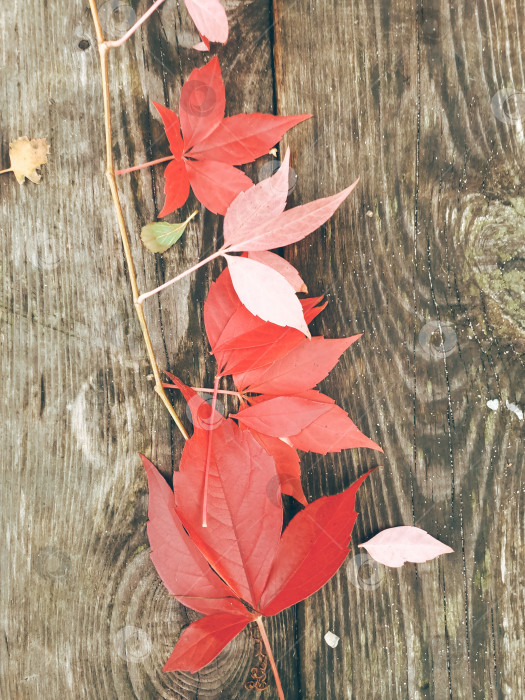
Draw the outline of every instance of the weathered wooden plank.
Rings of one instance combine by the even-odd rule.
[[[299,626],[302,698],[487,698],[523,696],[523,584],[524,497],[521,485],[520,419],[505,406],[506,400],[523,405],[523,215],[523,46],[523,2],[363,2],[312,0],[274,1],[276,92],[279,113],[312,111],[316,121],[287,138],[298,180],[294,196],[298,202],[337,191],[361,175],[358,192],[321,234],[300,243],[291,254],[314,293],[326,292],[331,302],[318,328],[332,336],[365,331],[364,339],[347,354],[326,385],[362,429],[385,447],[385,469],[373,475],[359,493],[358,542],[386,526],[415,523],[453,546],[456,553],[423,566],[392,570],[369,566],[354,547],[347,566],[325,590],[300,606]],[[337,492],[370,465],[382,461],[368,452],[308,460],[307,488],[312,497]],[[498,108],[498,90],[513,87],[520,92],[505,104],[510,117]],[[335,651],[322,641],[329,628],[342,638]],[[495,412],[485,402],[499,399]]]
[[[2,337],[2,376],[9,379],[1,410],[4,427],[2,504],[0,508],[5,544],[0,555],[3,583],[0,595],[2,614],[0,694],[3,698],[175,698],[254,697],[242,687],[253,661],[254,647],[247,630],[201,674],[162,674],[161,668],[182,630],[195,616],[168,597],[149,560],[146,534],[147,502],[146,481],[136,453],[143,450],[168,474],[180,456],[182,440],[152,390],[150,371],[134,314],[114,214],[103,171],[103,121],[97,50],[87,3],[29,1],[4,5],[0,14],[0,40],[4,64],[2,87],[2,158],[7,161],[8,142],[23,134],[48,137],[52,150],[42,184],[21,186],[5,175],[1,183]],[[168,148],[150,104],[153,98],[176,106],[181,82],[204,58],[189,48],[199,39],[184,7],[171,0],[111,60],[111,89],[115,119],[113,127],[117,168],[166,154]],[[240,2],[227,2],[232,40],[220,51],[230,111],[273,111],[270,9],[267,0]],[[145,305],[160,366],[179,372],[184,379],[203,386],[214,375],[202,325],[202,304],[212,272],[208,269]],[[216,244],[218,218],[202,212],[182,244],[161,259],[143,250],[138,237],[141,225],[153,219],[161,200],[161,169],[121,178],[122,197],[142,291],[153,287],[196,260]],[[271,629],[284,682],[291,698],[296,694],[296,660],[293,654],[283,655],[282,642],[294,627],[294,611],[276,620]],[[112,38],[148,7],[148,1],[104,4],[104,24]],[[196,205],[193,199],[180,215],[185,216]],[[183,416],[185,408],[179,397],[173,397]]]

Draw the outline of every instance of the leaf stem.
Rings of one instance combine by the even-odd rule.
[[[127,266],[136,312],[144,339],[148,356],[155,380],[155,391],[160,397],[184,438],[188,439],[188,434],[168,398],[164,389],[146,321],[142,307],[136,304],[139,294],[137,279],[129,238],[123,215],[115,177],[112,145],[111,122],[111,109],[108,74],[108,48],[105,43],[95,0],[89,0],[90,7],[95,27],[99,47],[101,74],[103,91],[104,116],[106,151],[106,174],[109,184],[116,214]]]
[[[135,302],[136,306],[141,306],[146,299],[162,291],[195,271],[213,260],[223,255],[224,251],[224,247],[214,253],[180,274],[156,288],[140,295]]]
[[[176,157],[172,155],[172,156],[163,157],[143,164],[141,164],[124,169],[115,171],[115,175],[121,175],[133,172],[142,169],[153,166],[157,164],[172,160]]]
[[[0,171],[0,175],[5,173],[12,172],[12,167],[8,168],[4,170]]]
[[[228,390],[222,390],[218,389],[216,393],[218,394],[235,396],[240,399],[241,397],[240,392]],[[192,387],[196,392],[207,393],[214,393],[214,389],[212,388]]]
[[[157,0],[141,17],[120,39],[113,41],[106,41],[104,42],[108,49],[117,48],[124,44],[139,28],[148,18],[165,0]]]
[[[216,375],[214,382],[213,394],[211,406],[211,419],[207,447],[204,478],[202,516],[202,527],[207,527],[207,511],[209,468],[211,454],[212,440],[214,425],[214,415],[216,407],[218,388],[220,376]]]
[[[262,617],[259,617],[255,620],[258,626],[262,640],[264,644],[268,658],[275,678],[278,694],[280,700],[285,700],[284,695],[279,676],[271,648],[262,619]]]

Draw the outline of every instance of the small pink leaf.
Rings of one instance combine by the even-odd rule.
[[[384,565],[396,568],[402,566],[405,562],[422,563],[433,559],[442,554],[451,553],[455,550],[440,542],[420,528],[409,526],[400,526],[387,529],[379,533],[367,542],[358,546],[364,547],[374,560]]]
[[[240,300],[250,312],[266,321],[270,321],[276,325],[296,328],[302,332],[309,338],[311,337],[305,320],[302,306],[293,288],[287,280],[275,270],[259,262],[243,257],[224,255],[227,261],[233,286]]]

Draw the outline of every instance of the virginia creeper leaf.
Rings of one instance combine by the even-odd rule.
[[[173,111],[154,102],[163,122],[174,159],[165,170],[165,189],[166,199],[159,216],[164,217],[186,202],[190,186],[199,200],[212,212],[224,214],[237,195],[253,186],[252,181],[234,166],[249,162],[268,152],[271,147],[280,140],[285,132],[311,115],[288,117],[261,114],[241,115],[225,118],[225,89],[218,60],[215,56],[202,68],[194,69],[182,87],[179,104],[180,121]],[[192,0],[192,5],[197,6],[197,0]]]
[[[225,44],[228,37],[228,21],[224,8],[218,0],[185,0],[186,7],[199,32],[203,38],[203,44],[209,51],[209,43],[206,45],[205,41]]]

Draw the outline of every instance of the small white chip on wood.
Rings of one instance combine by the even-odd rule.
[[[340,639],[337,635],[330,631],[328,631],[324,636],[325,641],[330,647],[335,648],[336,648],[340,640]]]
[[[497,399],[487,400],[486,404],[488,408],[494,411],[497,411],[499,407],[499,400]]]

